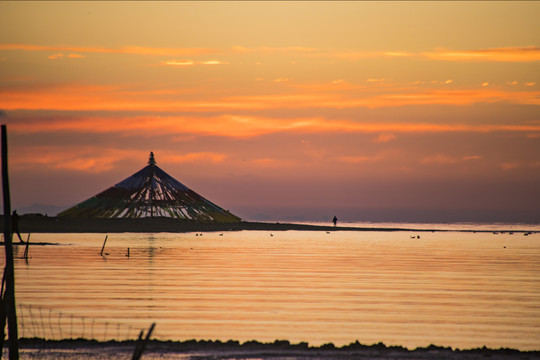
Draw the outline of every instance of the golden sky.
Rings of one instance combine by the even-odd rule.
[[[383,215],[409,211],[446,214],[506,214],[521,214],[525,220],[540,213],[540,25],[540,2],[457,2],[421,1],[405,2],[331,1],[175,2],[68,2],[0,2],[0,115],[9,128],[13,207],[27,207],[35,203],[70,206],[125,178],[145,165],[150,151],[154,151],[159,166],[192,189],[243,217],[289,217],[327,219],[334,215],[349,220],[364,220],[372,210]]]

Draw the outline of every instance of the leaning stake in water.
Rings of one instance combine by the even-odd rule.
[[[28,255],[30,240],[30,235],[31,235],[29,232],[27,239],[26,245],[23,257],[26,260],[28,260]]]
[[[102,245],[101,254],[99,255],[103,256],[103,252],[107,241],[108,236],[107,234],[104,240],[103,247]]]

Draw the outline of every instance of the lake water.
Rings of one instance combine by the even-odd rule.
[[[106,234],[31,234],[31,243],[45,242],[57,245],[30,246],[30,260],[20,259],[25,247],[16,245],[16,298],[18,305],[20,335],[25,337],[120,339],[136,337],[141,329],[157,323],[153,338],[166,340],[211,339],[248,341],[253,339],[266,342],[281,339],[318,345],[330,342],[341,346],[356,341],[366,344],[382,342],[388,345],[401,345],[411,348],[433,344],[463,349],[484,346],[495,348],[508,347],[524,350],[540,349],[540,233],[525,233],[419,232],[410,231],[380,232],[245,231],[220,233],[150,234],[109,234],[103,256],[99,255]],[[513,226],[517,229],[540,230],[536,227]]]

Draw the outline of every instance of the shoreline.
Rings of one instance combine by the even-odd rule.
[[[299,224],[293,223],[244,221],[227,223],[204,223],[192,221],[181,221],[177,219],[164,217],[152,218],[75,218],[53,217],[38,214],[20,215],[19,227],[20,233],[158,233],[162,232],[175,233],[200,232],[218,232],[250,230],[255,231],[287,231],[291,230],[302,231],[367,231],[390,232],[403,231],[424,232],[447,232],[452,231],[485,233],[494,232],[491,230],[476,230],[470,229],[454,230],[431,228],[420,229],[400,227],[393,228],[383,227],[363,227]],[[531,231],[514,229],[506,231],[517,233],[532,233]],[[0,231],[3,231],[3,215],[0,217]]]
[[[223,223],[210,222],[206,223],[191,221],[181,221],[177,219],[164,217],[148,218],[77,218],[51,217],[35,214],[37,215],[20,215],[19,230],[23,233],[123,233],[127,232],[138,233],[151,233],[164,232],[175,233],[198,232],[216,232],[249,230],[276,231],[298,230],[303,231],[402,231],[406,230],[417,231],[436,231],[434,230],[423,230],[392,228],[366,228],[343,226],[332,226],[286,223],[254,222],[246,221]],[[3,232],[3,222],[0,218],[0,227]]]
[[[352,359],[364,358],[391,359],[483,359],[487,357],[494,359],[527,359],[540,358],[540,350],[526,351],[505,348],[495,349],[486,348],[460,349],[432,345],[410,349],[400,346],[388,346],[382,343],[367,345],[362,344],[357,341],[348,345],[337,347],[330,343],[319,346],[312,346],[304,342],[293,344],[286,340],[277,340],[272,343],[264,343],[256,341],[249,341],[242,343],[232,340],[224,342],[217,340],[197,340],[175,341],[149,340],[143,358],[148,359],[161,358],[165,355],[193,359],[229,359],[248,358],[271,359]],[[98,358],[105,355],[120,357],[131,354],[137,341],[131,340],[102,342],[95,340],[79,339],[47,340],[39,338],[23,338],[19,340],[20,350],[28,353],[37,352],[41,355],[40,359],[52,359],[60,352],[64,355],[68,355],[72,351],[74,358],[87,359]],[[4,350],[8,344],[4,343]]]

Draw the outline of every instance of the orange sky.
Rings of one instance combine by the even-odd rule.
[[[24,209],[35,203],[68,207],[129,176],[146,164],[148,153],[154,151],[159,166],[192,189],[247,219],[327,220],[336,215],[343,220],[477,220],[540,221],[540,78],[540,3],[534,2],[195,2],[44,2],[0,2],[0,115],[9,132],[13,207]]]

